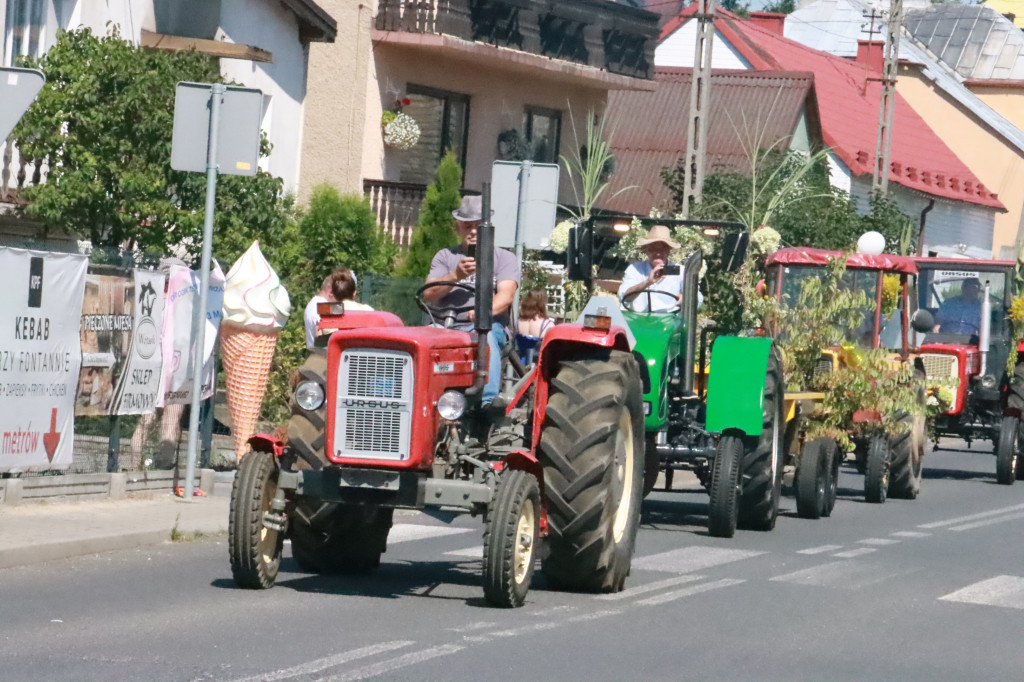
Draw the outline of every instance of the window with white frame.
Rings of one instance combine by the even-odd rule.
[[[74,0],[4,0],[0,7],[0,23],[3,27],[2,58],[2,66],[15,66],[21,57],[41,57],[55,39],[57,29],[66,21],[68,12],[73,8]]]

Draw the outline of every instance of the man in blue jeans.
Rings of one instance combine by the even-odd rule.
[[[520,266],[514,254],[506,250],[494,247],[494,261],[493,302],[492,306],[493,324],[488,336],[489,360],[487,381],[481,396],[482,405],[488,406],[499,393],[501,377],[500,350],[508,340],[506,329],[510,322],[510,311],[521,276]],[[456,232],[460,240],[460,246],[438,250],[433,258],[426,283],[459,283],[477,287],[475,251],[478,227],[482,219],[482,197],[468,195],[453,214],[456,222]],[[440,286],[426,290],[423,295],[427,302],[438,308],[470,308],[475,302],[474,294],[462,288]],[[454,329],[473,331],[473,310],[459,313]]]

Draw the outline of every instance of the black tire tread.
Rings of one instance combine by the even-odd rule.
[[[326,403],[313,413],[302,409],[292,398],[290,405],[291,415],[289,420],[287,432],[289,444],[298,457],[294,467],[298,469],[318,469],[330,464],[325,454],[326,436]],[[325,353],[315,352],[310,354],[298,370],[299,381],[318,381],[326,394],[327,357]]]
[[[996,459],[996,480],[999,485],[1011,485],[1016,481],[1019,474],[1020,464],[1018,453],[1018,439],[1019,419],[1014,416],[1004,416],[1000,425],[999,434],[995,449]]]
[[[798,515],[802,518],[817,519],[823,517],[827,501],[827,489],[831,466],[831,451],[827,446],[832,442],[829,438],[821,437],[806,443],[801,451],[799,465],[796,472],[795,484]]]
[[[276,486],[278,468],[272,453],[251,451],[241,459],[232,489],[229,518],[229,552],[233,578],[238,585],[247,589],[267,589],[273,586],[278,573],[284,538],[282,532],[276,535],[276,555],[269,563],[265,561],[259,546],[259,541],[263,526],[263,501],[265,488],[272,483]]]
[[[730,538],[734,536],[738,524],[740,474],[743,455],[743,442],[740,436],[727,433],[720,438],[712,467],[708,521],[708,533],[715,537]]]
[[[744,456],[741,475],[742,481],[738,525],[743,529],[770,531],[775,525],[781,493],[782,467],[782,440],[785,428],[782,419],[784,381],[782,373],[782,365],[777,350],[772,347],[765,378],[764,409],[762,433],[757,439],[755,446],[748,449]],[[777,461],[773,472],[772,459],[773,455]],[[779,433],[774,432],[777,423]]]
[[[539,544],[535,544],[531,558],[531,565],[522,583],[515,583],[517,538],[516,534],[522,507],[528,498],[533,501],[535,514],[534,539],[539,540],[540,491],[538,482],[532,474],[518,470],[506,470],[499,479],[486,519],[483,543],[483,584],[485,600],[491,605],[504,608],[516,608],[522,606],[529,589]]]
[[[884,503],[887,497],[888,487],[885,480],[890,470],[891,458],[888,436],[877,434],[869,438],[867,448],[864,477],[865,497],[868,502],[875,503]]]

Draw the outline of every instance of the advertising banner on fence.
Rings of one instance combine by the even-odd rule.
[[[5,291],[0,300],[0,471],[66,468],[71,465],[74,434],[74,403],[81,362],[79,330],[87,264],[85,256],[0,247],[0,272],[4,273]]]
[[[158,399],[162,359],[160,332],[163,323],[164,275],[158,272],[142,270],[118,271],[103,269],[87,274],[81,320],[82,369],[76,398],[76,415],[83,416],[127,415],[153,413]]]
[[[199,304],[200,294],[199,287],[200,273],[181,266],[172,266],[168,282],[163,333],[163,366],[161,388],[163,400],[157,405],[190,403],[192,389],[194,346],[192,331],[193,312]],[[210,273],[204,349],[203,355],[202,398],[207,400],[212,394],[214,367],[213,350],[216,344],[223,302],[225,275],[215,262]]]

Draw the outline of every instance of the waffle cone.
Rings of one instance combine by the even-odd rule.
[[[225,323],[220,326],[221,355],[226,377],[226,399],[232,423],[231,430],[238,461],[250,450],[248,439],[255,433],[279,331],[275,328],[266,331]]]

